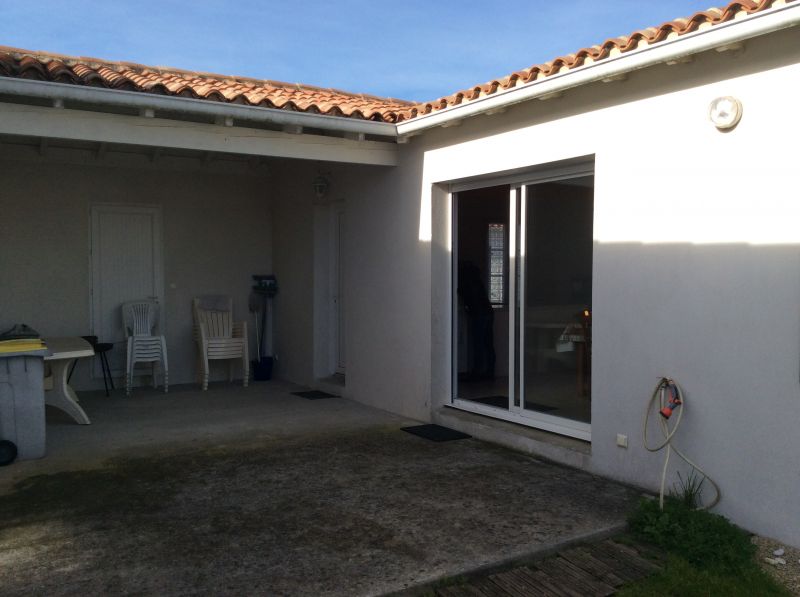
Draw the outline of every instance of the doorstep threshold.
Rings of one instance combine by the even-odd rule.
[[[339,396],[343,396],[346,389],[346,379],[344,374],[335,374],[330,376],[316,379],[313,384],[314,389],[324,391]]]
[[[498,444],[545,459],[582,469],[588,469],[591,462],[591,442],[565,436],[520,424],[490,417],[457,408],[446,404],[433,412],[433,422],[467,433],[478,439]]]

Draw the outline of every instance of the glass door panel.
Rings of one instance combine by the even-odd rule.
[[[465,401],[478,409],[509,409],[509,244],[510,240],[509,219],[509,185],[476,189],[458,193],[454,199],[454,238],[453,261],[454,296],[453,309],[453,368],[454,400]]]
[[[551,182],[527,185],[523,190],[520,214],[520,286],[518,295],[520,304],[520,373],[522,401],[521,412],[526,415],[556,417],[587,423],[591,417],[591,317],[593,226],[593,175]]]
[[[453,198],[452,405],[471,411],[584,439],[590,439],[591,399],[591,336],[593,249],[593,175],[586,174],[535,183],[496,186],[458,192]]]

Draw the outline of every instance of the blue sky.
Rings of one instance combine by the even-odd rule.
[[[386,3],[362,0],[306,1],[140,0],[136,1],[40,0],[31,3],[6,1],[0,4],[0,45],[211,72],[303,83],[418,101],[430,100],[603,41],[707,8],[715,0],[512,0],[501,2],[465,0],[448,2],[414,0]]]

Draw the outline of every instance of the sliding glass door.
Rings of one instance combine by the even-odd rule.
[[[591,415],[591,336],[592,322],[593,174],[585,173],[459,192],[454,197],[454,254],[453,351],[454,357],[453,404],[461,408],[589,440]]]
[[[508,410],[509,360],[508,344],[510,295],[509,290],[509,187],[507,185],[475,189],[458,194],[455,206],[457,213],[453,230],[459,246],[454,254],[453,273],[455,293],[454,312],[454,385],[457,398],[467,401],[473,406]]]

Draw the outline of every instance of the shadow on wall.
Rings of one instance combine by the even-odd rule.
[[[593,249],[593,342],[591,467],[593,472],[652,489],[657,489],[664,455],[647,453],[642,444],[642,422],[651,393],[660,376],[672,376],[685,390],[688,404],[676,443],[720,484],[724,496],[717,510],[745,528],[794,544],[800,536],[800,505],[795,497],[800,478],[795,456],[800,452],[800,434],[796,431],[800,415],[800,243],[761,245],[742,243],[695,244],[683,243],[594,242]],[[443,201],[433,203],[434,237],[432,245],[432,381],[434,409],[448,403],[451,380],[451,305],[449,301],[451,254],[442,236],[449,215]],[[616,434],[628,435],[628,449],[616,447]],[[669,482],[677,480],[672,469]]]
[[[640,485],[657,486],[663,454],[651,455],[641,445],[641,425],[647,401],[659,376],[671,376],[681,384],[687,394],[687,405],[677,444],[719,482],[724,496],[719,510],[744,527],[788,541],[800,535],[800,506],[794,496],[800,479],[795,459],[800,447],[797,423],[800,418],[800,245],[594,243],[592,465],[597,472]],[[615,447],[616,433],[625,433],[631,439],[628,451]]]

